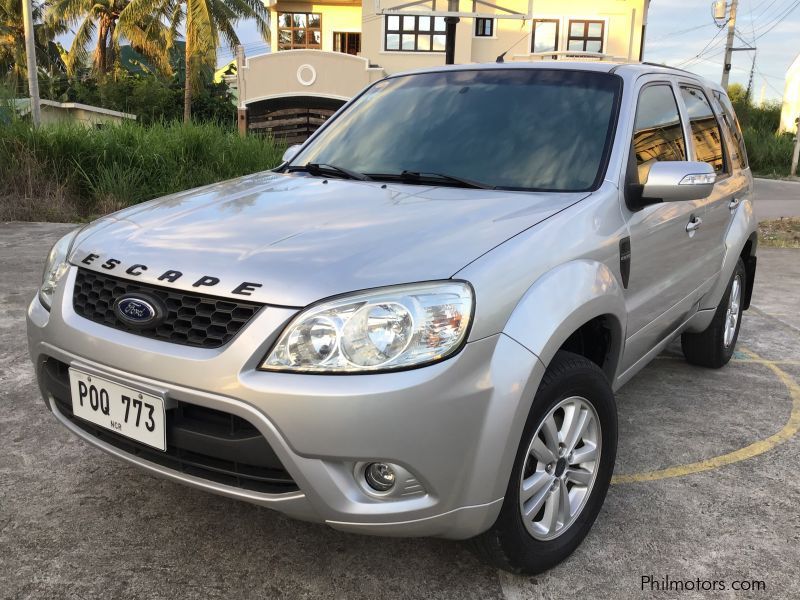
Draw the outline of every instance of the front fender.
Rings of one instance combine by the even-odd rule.
[[[612,333],[611,350],[603,368],[609,380],[613,382],[621,353],[626,321],[625,303],[622,289],[616,277],[605,264],[591,260],[576,260],[558,266],[537,279],[520,300],[506,324],[504,332],[539,357],[544,365],[548,365],[558,350],[571,335],[584,324],[597,317],[607,317],[607,324]]]

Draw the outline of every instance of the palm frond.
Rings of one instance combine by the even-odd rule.
[[[93,19],[88,15],[81,23],[77,31],[67,54],[66,63],[67,71],[70,75],[74,75],[78,69],[84,67],[88,60],[88,52],[87,47],[95,35],[96,25]]]

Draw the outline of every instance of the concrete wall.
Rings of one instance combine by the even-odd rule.
[[[43,124],[49,124],[61,122],[75,122],[88,127],[114,125],[119,124],[126,120],[124,117],[99,113],[79,108],[67,108],[55,107],[42,104],[40,108],[41,112],[41,120]]]
[[[797,133],[797,126],[794,120],[800,116],[800,55],[798,55],[790,67],[787,71],[781,113],[780,132],[786,132]]]
[[[351,55],[315,50],[291,50],[266,54],[249,58],[241,71],[240,82],[240,106],[264,99],[292,96],[315,96],[347,100],[370,83],[386,76],[382,69],[370,68],[367,59]]]

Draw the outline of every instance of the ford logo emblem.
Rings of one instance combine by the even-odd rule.
[[[117,301],[114,308],[116,314],[121,321],[130,326],[136,326],[141,327],[154,325],[156,321],[160,316],[160,313],[156,306],[156,302],[142,297],[134,296],[124,296]]]

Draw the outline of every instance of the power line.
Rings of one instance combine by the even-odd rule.
[[[756,71],[762,79],[763,82],[774,92],[781,97],[783,96],[783,91],[777,89],[768,81],[768,77],[757,68],[756,67]]]
[[[759,18],[764,15],[771,6],[775,4],[776,0],[771,0],[763,10],[753,17],[754,20]]]
[[[798,0],[789,6],[778,18],[767,24],[759,28],[752,42],[754,42],[761,38],[771,31],[795,10],[800,4],[800,0]]]
[[[657,41],[671,37],[679,36],[690,32],[705,28],[709,26],[714,25],[713,23],[708,23],[682,30],[673,31],[652,39],[651,38],[650,42]]]
[[[702,50],[692,57],[683,61],[675,66],[679,68],[693,61],[698,58],[702,57],[724,29],[724,25],[717,30],[717,31]]]

